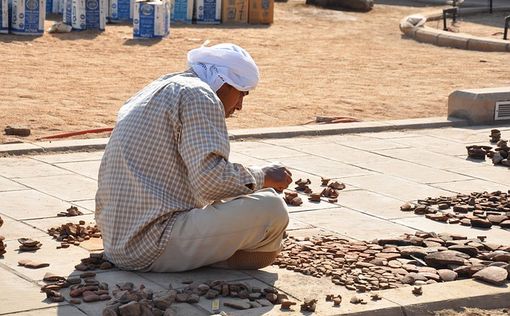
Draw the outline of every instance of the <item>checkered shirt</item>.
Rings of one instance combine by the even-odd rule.
[[[215,201],[249,193],[262,188],[264,175],[260,168],[246,168],[239,164],[228,162],[230,149],[223,105],[220,100],[207,84],[200,80],[192,70],[166,75],[151,83],[126,102],[119,112],[117,123],[108,143],[100,166],[96,199],[96,220],[101,230],[106,257],[120,268],[131,270],[143,270],[149,268],[165,248],[178,213],[195,208],[202,208]]]

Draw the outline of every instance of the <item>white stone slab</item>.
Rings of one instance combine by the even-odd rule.
[[[348,141],[340,141],[336,142],[345,146],[371,152],[377,152],[381,150],[395,149],[402,148],[408,148],[409,146],[397,143],[387,139],[381,139],[367,138],[366,140]]]
[[[439,189],[428,185],[422,184],[396,177],[380,174],[372,175],[357,177],[352,177],[344,179],[345,182],[367,190],[392,197],[399,200],[406,201],[420,199],[427,197],[431,197],[452,195],[452,192]]]
[[[32,177],[41,176],[47,176],[69,174],[70,172],[66,170],[62,169],[46,163],[29,158],[15,157],[17,158],[0,158],[0,175],[4,177],[12,179]]]
[[[104,151],[93,151],[91,152],[74,152],[54,154],[45,154],[35,155],[30,158],[52,164],[55,163],[71,162],[92,161],[96,161],[101,160],[104,153]]]
[[[99,160],[93,160],[95,161],[72,162],[60,163],[54,164],[61,168],[72,172],[81,175],[88,177],[97,181],[98,177],[99,169],[101,161]]]
[[[291,217],[312,225],[321,228],[359,240],[373,240],[382,236],[389,237],[393,237],[401,235],[404,233],[414,233],[414,230],[399,224],[398,224],[346,208],[329,209],[310,211],[290,214]]]
[[[293,157],[306,155],[303,153],[298,151],[283,147],[260,142],[231,142],[231,151],[244,154],[245,155],[260,159],[276,159],[286,157]]]
[[[42,218],[45,217],[54,217],[58,213],[65,210],[71,206],[70,203],[61,200],[35,190],[24,190],[20,191],[16,191],[0,192],[0,212],[16,219]]]
[[[88,316],[82,312],[77,307],[69,305],[61,305],[61,306],[50,308],[33,310],[14,314],[17,316]]]
[[[23,237],[30,238],[35,238],[44,237],[48,235],[41,230],[37,229],[30,225],[23,222],[18,221],[4,215],[5,214],[0,214],[4,222],[4,223],[0,229],[0,235],[4,236],[6,241],[11,240],[16,240]]]
[[[324,158],[310,155],[310,156],[297,157],[293,158],[281,158],[280,160],[284,165],[321,177],[335,178],[357,176],[371,174],[372,172],[353,166]]]
[[[16,182],[6,178],[0,176],[0,192],[9,191],[21,190],[25,190],[28,189],[27,187],[20,184]]]
[[[27,311],[35,309],[46,308],[53,306],[61,305],[67,303],[47,303],[45,300],[45,294],[40,293],[40,289],[37,285],[26,280],[3,268],[0,268],[0,295],[1,299],[0,310],[0,314],[14,313],[16,312]]]
[[[39,219],[24,220],[23,222],[44,232],[48,229],[55,226],[59,226],[63,224],[70,223],[79,223],[80,220],[84,220],[87,225],[95,225],[94,214],[85,214],[85,215],[70,217],[55,217]]]
[[[42,177],[36,177],[20,179],[20,182],[37,190],[42,192],[59,198],[66,201],[84,200],[89,199],[94,199],[97,188],[97,182],[86,177],[74,174],[70,174],[68,175]]]
[[[459,155],[466,154],[465,144],[457,141],[451,140],[447,140],[435,137],[429,136],[417,136],[415,137],[410,137],[395,139],[392,141],[405,145],[417,148],[424,149],[431,151],[448,155]]]
[[[475,180],[459,181],[433,184],[432,186],[442,189],[458,193],[468,194],[472,192],[482,192],[486,191],[491,192],[498,191],[498,190],[506,192],[510,187],[507,185],[496,183],[489,181],[477,179],[473,179]]]
[[[489,181],[501,184],[508,185],[509,183],[510,170],[508,167],[500,166],[485,166],[481,167],[470,167],[457,170],[455,171],[462,175],[466,175],[475,178]]]

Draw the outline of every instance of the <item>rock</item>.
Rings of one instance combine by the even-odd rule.
[[[397,248],[401,255],[406,258],[411,258],[411,256],[417,257],[423,259],[428,253],[426,248],[414,246],[402,246]]]
[[[265,299],[257,299],[256,302],[257,302],[263,306],[271,306],[273,305],[269,300]]]
[[[477,256],[479,252],[477,248],[471,246],[459,245],[454,245],[447,248],[450,250],[458,251],[468,255],[471,257],[475,257]]]
[[[404,212],[408,212],[413,211],[415,207],[410,203],[407,203],[403,204],[400,208],[400,210]]]
[[[120,306],[119,308],[119,312],[120,316],[140,316],[142,311],[141,310],[140,303],[139,303],[135,301],[132,301],[128,303]]]
[[[508,276],[508,272],[506,269],[499,267],[493,266],[489,266],[479,271],[473,275],[473,278],[484,282],[496,285],[502,285],[506,283],[506,280]]]
[[[414,287],[412,291],[413,294],[417,296],[419,296],[423,294],[423,291],[421,286],[417,286],[419,287]]]
[[[84,303],[85,302],[94,302],[99,301],[101,300],[100,296],[91,291],[84,291],[82,294]]]
[[[361,303],[363,299],[362,299],[357,296],[353,296],[352,298],[351,296],[350,303],[353,304],[357,304]]]
[[[281,309],[289,310],[291,307],[292,306],[297,304],[296,302],[290,301],[286,299],[285,299],[281,301]]]
[[[507,219],[507,220],[500,222],[499,225],[501,228],[510,229],[510,219]]]
[[[447,269],[438,269],[437,272],[441,278],[441,280],[446,281],[444,282],[452,281],[456,280],[458,275],[457,273],[451,270]]]
[[[23,259],[18,261],[18,265],[23,266],[27,268],[33,269],[37,269],[47,267],[50,265],[49,263],[34,261],[27,259]]]
[[[485,228],[491,228],[492,224],[491,222],[485,219],[479,218],[471,218],[470,222],[472,227]]]
[[[241,309],[242,310],[251,308],[251,305],[247,302],[241,299],[226,299],[223,301],[223,305],[237,309]]]
[[[487,218],[491,223],[495,225],[499,225],[502,222],[510,218],[507,217],[509,216],[503,215],[488,215]]]
[[[457,252],[446,250],[448,251],[437,252],[429,254],[424,259],[427,264],[434,267],[440,267],[450,265],[456,265],[460,266],[464,264],[465,259],[457,255]]]
[[[301,307],[301,311],[315,312],[316,308],[317,301],[316,299],[304,298],[304,300],[300,307]]]
[[[11,135],[15,136],[26,137],[30,136],[31,132],[31,131],[29,128],[16,126],[8,126],[4,129],[5,135]]]

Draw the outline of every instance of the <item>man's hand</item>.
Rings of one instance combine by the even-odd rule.
[[[265,175],[264,179],[264,183],[263,188],[274,188],[276,191],[281,192],[289,186],[292,182],[292,175],[290,171],[285,167],[283,165],[275,163],[264,167],[262,169]]]

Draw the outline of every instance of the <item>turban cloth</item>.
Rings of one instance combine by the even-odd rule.
[[[215,92],[225,83],[229,84],[240,91],[248,91],[255,88],[259,80],[259,71],[257,66],[252,58],[246,50],[234,44],[225,43],[216,45],[210,47],[204,46],[189,51],[187,55],[189,65],[202,81],[206,82]]]

